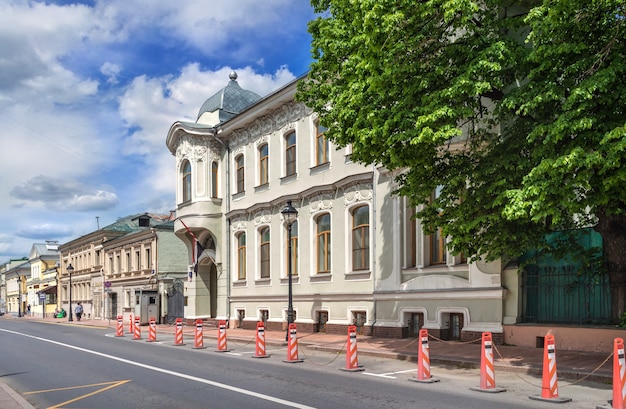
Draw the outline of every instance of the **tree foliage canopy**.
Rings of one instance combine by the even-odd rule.
[[[597,225],[604,238],[623,243],[626,232],[626,108],[626,7],[623,0],[525,0],[516,1],[488,0],[310,0],[320,17],[309,23],[314,60],[307,80],[300,83],[298,97],[319,114],[321,123],[328,128],[327,136],[338,146],[351,145],[354,161],[377,164],[397,173],[400,194],[407,196],[413,205],[420,205],[418,215],[428,232],[440,226],[449,238],[453,251],[488,259],[517,257],[528,249],[550,246],[545,239],[547,232]],[[433,199],[432,192],[441,185],[442,195]]]

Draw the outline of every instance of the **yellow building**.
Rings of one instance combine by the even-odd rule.
[[[54,241],[47,241],[44,243],[35,243],[32,247],[28,259],[30,266],[30,275],[25,282],[26,288],[25,313],[38,317],[51,317],[57,308],[57,270],[59,263],[58,242]]]

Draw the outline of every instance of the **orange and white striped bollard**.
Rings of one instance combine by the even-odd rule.
[[[359,371],[363,371],[365,369],[358,364],[357,338],[356,326],[352,325],[348,327],[348,335],[346,349],[346,364],[345,368],[340,368],[341,370],[353,372]]]
[[[257,323],[256,336],[256,346],[255,355],[252,357],[259,358],[265,358],[270,357],[266,353],[265,331],[264,327],[264,323],[261,321]]]
[[[283,362],[292,363],[296,363],[303,362],[303,360],[298,358],[298,349],[296,323],[290,323],[289,326],[289,335],[288,342],[287,359]]]
[[[130,314],[129,327],[129,332],[130,334],[134,334],[134,318],[132,313]]]
[[[227,347],[226,323],[226,321],[222,320],[220,320],[218,324],[218,342],[216,352],[229,352],[229,349]]]
[[[418,368],[416,376],[413,378],[408,379],[415,382],[428,383],[438,382],[440,380],[432,377],[430,371],[430,359],[429,355],[428,334],[428,330],[422,328],[419,332],[418,357]]]
[[[140,340],[141,338],[140,318],[140,317],[135,316],[134,319],[134,331],[133,340]]]
[[[569,402],[573,399],[569,398],[559,397],[558,390],[556,355],[555,340],[554,335],[550,334],[545,336],[544,341],[544,356],[543,363],[542,386],[542,391],[541,396],[530,396],[531,399],[559,403]]]
[[[480,388],[469,388],[472,390],[476,391],[496,393],[505,391],[505,389],[496,387],[495,378],[495,372],[493,352],[493,347],[492,334],[489,332],[484,332],[482,336],[481,361]]]
[[[155,342],[157,341],[156,332],[156,322],[155,317],[151,317],[149,323],[149,329],[148,338],[147,342]]]
[[[181,346],[185,345],[183,342],[183,322],[182,318],[178,318],[176,319],[175,328],[175,340],[174,345],[177,346]]]
[[[118,315],[117,318],[116,333],[116,337],[122,337],[124,336],[123,323],[123,317],[122,315]]]
[[[194,343],[194,349],[202,349],[206,347],[204,347],[203,338],[203,323],[201,319],[197,319],[196,322],[195,336]]]

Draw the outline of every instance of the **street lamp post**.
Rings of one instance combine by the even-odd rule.
[[[293,224],[296,221],[298,213],[296,209],[292,205],[291,200],[288,200],[286,206],[281,211],[287,226],[288,234],[288,297],[287,326],[286,341],[288,341],[289,333],[289,325],[294,323],[293,308],[292,274],[292,245],[291,228]]]
[[[18,273],[17,279],[18,283],[18,317],[22,317],[22,283],[21,277]]]
[[[72,310],[72,273],[74,270],[73,266],[71,264],[67,265],[66,269],[69,275],[69,308],[68,306],[69,312],[68,310],[69,317],[68,321],[72,322],[73,321]]]

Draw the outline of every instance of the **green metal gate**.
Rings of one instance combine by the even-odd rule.
[[[522,273],[522,295],[523,299],[522,322],[527,323],[548,323],[586,325],[605,325],[610,324],[610,303],[611,297],[608,276],[588,267],[584,268],[581,262],[571,255],[566,255],[558,259],[550,257],[538,257],[536,262],[525,267]],[[601,252],[602,241],[599,234],[590,230],[585,230],[580,233],[579,242],[586,250],[597,249]]]

